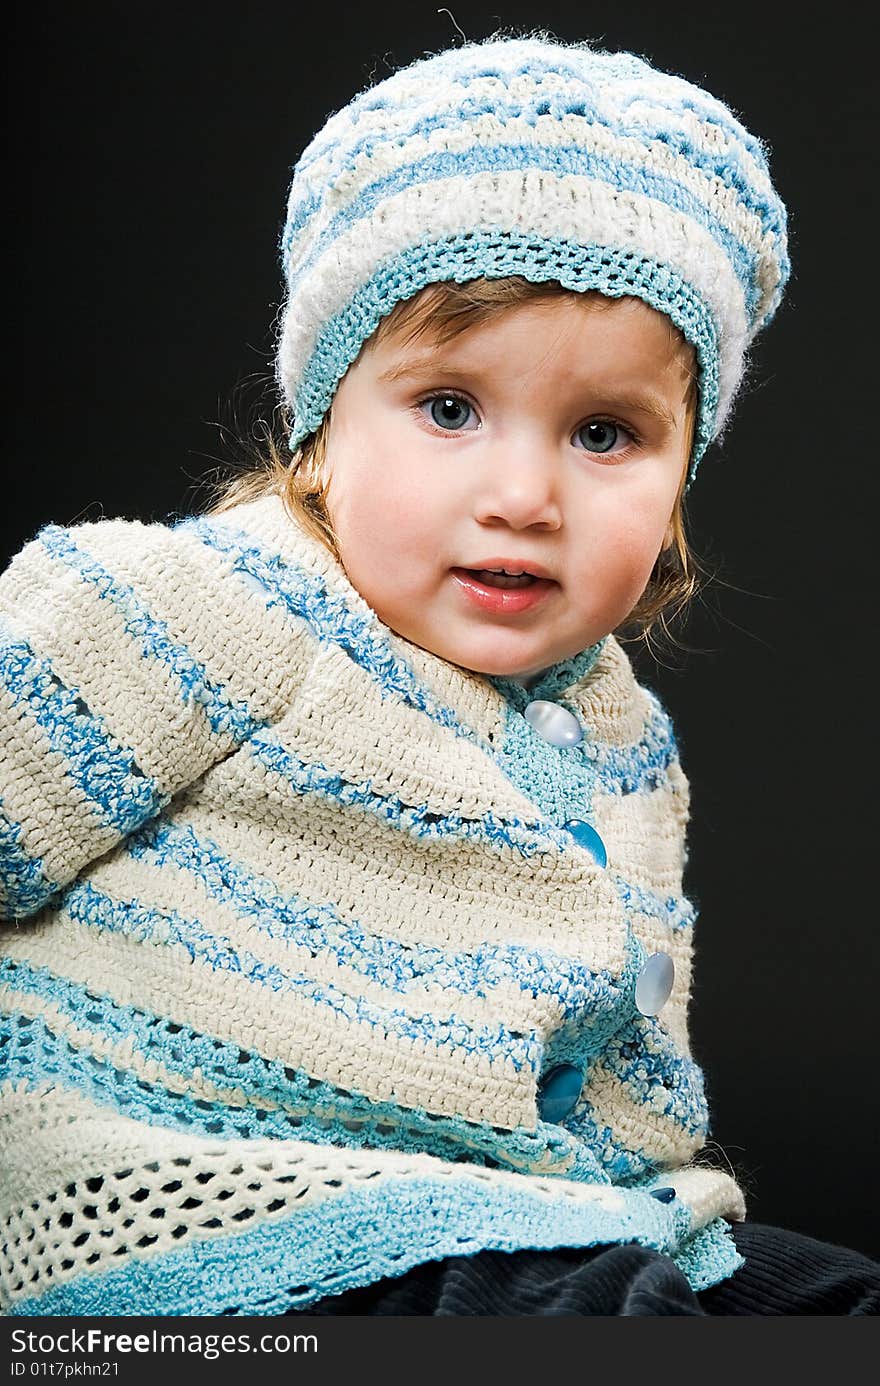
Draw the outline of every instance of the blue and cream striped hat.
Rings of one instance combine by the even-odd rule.
[[[295,166],[281,248],[287,286],[277,361],[278,382],[293,416],[292,448],[319,426],[348,367],[393,305],[434,282],[514,275],[613,296],[635,295],[667,315],[695,347],[699,365],[700,398],[689,479],[710,441],[721,433],[743,374],[746,349],[778,307],[789,272],[785,208],[770,182],[766,150],[723,103],[682,78],[659,72],[638,56],[562,44],[540,35],[473,42],[416,62],[367,89],[327,121]]]

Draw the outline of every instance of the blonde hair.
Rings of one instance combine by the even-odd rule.
[[[411,298],[399,302],[381,322],[370,340],[377,343],[391,336],[407,345],[426,335],[439,346],[499,314],[525,304],[575,296],[599,311],[616,301],[595,291],[580,293],[563,288],[556,280],[536,284],[518,275],[499,279],[482,278],[464,283],[444,282],[430,285]],[[343,562],[326,503],[326,462],[332,406],[317,429],[291,454],[285,441],[267,429],[263,450],[246,470],[225,484],[212,509],[214,514],[269,494],[279,494],[291,518],[327,548],[339,564]],[[695,353],[683,335],[667,317],[671,349],[679,354],[690,379],[685,404],[685,462],[670,522],[673,542],[659,554],[643,594],[616,633],[621,639],[640,640],[650,645],[657,626],[671,640],[670,621],[685,610],[701,584],[701,570],[687,540],[684,495],[695,427],[698,396]],[[280,419],[284,434],[289,433],[289,421],[281,410]]]

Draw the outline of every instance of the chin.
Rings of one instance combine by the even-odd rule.
[[[453,661],[468,669],[472,672],[487,676],[504,678],[520,682],[533,678],[550,667],[555,661],[547,660],[530,671],[523,671],[520,665],[510,661],[472,660],[461,659]]]
[[[450,650],[433,648],[424,642],[420,642],[427,651],[469,672],[485,676],[512,678],[519,678],[518,674],[510,669],[504,661],[494,661],[469,656],[466,650]]]

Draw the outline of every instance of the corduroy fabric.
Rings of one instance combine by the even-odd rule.
[[[318,427],[346,370],[393,305],[432,283],[520,275],[535,282],[557,281],[570,290],[637,296],[670,318],[696,350],[700,401],[688,481],[711,440],[722,432],[741,380],[749,344],[775,314],[790,273],[786,210],[771,182],[766,149],[724,104],[688,80],[656,70],[641,57],[535,37],[474,42],[415,62],[367,89],[330,118],[305,149],[294,169],[281,245],[286,286],[277,357],[278,384],[293,415],[292,448]]]
[[[42,532],[0,579],[0,792],[4,817],[2,881],[8,923],[0,937],[2,1295],[9,1314],[274,1313],[444,1257],[473,1251],[636,1241],[669,1254],[695,1289],[719,1281],[741,1264],[727,1222],[744,1216],[743,1195],[730,1175],[707,1165],[708,1101],[687,1030],[695,910],[682,891],[688,792],[669,718],[612,637],[547,671],[533,688],[468,672],[410,644],[382,624],[326,549],[289,520],[278,497],[172,527],[115,521]],[[584,740],[573,748],[549,745],[523,715],[529,699],[554,699],[581,723]],[[578,1067],[585,1079],[574,1110],[557,1123],[539,1117],[540,1082],[559,1063]],[[635,982],[651,953],[674,960],[674,989],[657,1017],[639,1013]],[[573,817],[593,823],[609,853],[604,869],[565,827]],[[657,1184],[675,1190],[671,1203],[651,1197]]]
[[[745,1263],[731,1278],[696,1294],[676,1264],[666,1255],[636,1244],[603,1248],[481,1253],[417,1267],[403,1276],[322,1300],[302,1313],[325,1316],[876,1316],[880,1311],[880,1264],[859,1252],[775,1227],[747,1221],[732,1225],[733,1238]]]

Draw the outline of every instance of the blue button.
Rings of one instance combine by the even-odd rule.
[[[573,1110],[577,1103],[584,1083],[584,1076],[581,1070],[570,1064],[561,1064],[549,1071],[538,1086],[538,1109],[541,1120],[550,1123],[559,1123]]]
[[[656,1016],[667,1002],[672,991],[675,973],[673,959],[665,952],[658,952],[649,957],[642,968],[637,979],[635,990],[635,1002],[637,1010],[646,1017]]]
[[[671,1203],[676,1197],[676,1190],[670,1186],[652,1188],[649,1192],[652,1197],[665,1204]]]
[[[599,866],[603,868],[607,867],[607,852],[604,842],[594,827],[583,820],[573,819],[564,823],[564,828],[573,836],[580,846],[590,852]]]

